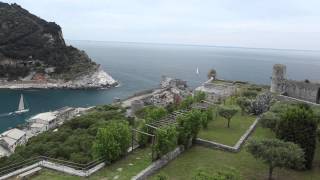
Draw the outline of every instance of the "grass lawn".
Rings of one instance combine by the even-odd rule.
[[[209,172],[213,172],[226,167],[232,167],[239,171],[241,175],[244,180],[258,180],[267,178],[268,171],[268,167],[259,160],[254,159],[252,156],[243,149],[238,153],[234,153],[226,152],[219,150],[215,150],[198,146],[195,146],[189,150],[184,153],[175,160],[171,162],[159,172],[149,179],[155,179],[156,175],[160,174],[168,176],[169,179],[178,180],[187,180],[192,179],[192,177],[196,172],[197,169],[201,169],[205,170]],[[275,169],[274,174],[274,178],[277,180],[320,180],[320,147],[318,143],[314,164],[314,168],[310,171],[296,171],[284,169]],[[269,130],[258,127],[253,135],[256,138],[271,138],[275,135]]]
[[[208,127],[207,129],[202,129],[199,133],[198,137],[202,139],[213,141],[224,144],[232,146],[234,146],[236,143],[249,127],[254,121],[257,118],[254,116],[247,116],[249,115],[242,116],[240,112],[239,112],[232,118],[230,124],[230,128],[227,128],[227,120],[222,117],[218,116],[218,118],[213,120],[214,121],[209,122]]]
[[[123,159],[120,160],[109,166],[104,167],[104,168],[90,176],[89,178],[83,178],[75,176],[72,176],[62,173],[51,170],[45,169],[41,171],[38,175],[32,177],[31,179],[34,180],[80,180],[84,179],[97,180],[102,180],[113,179],[117,177],[118,180],[127,180],[134,176],[151,164],[151,151],[150,147],[145,149],[138,149]]]

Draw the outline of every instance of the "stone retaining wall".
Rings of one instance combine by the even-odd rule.
[[[304,103],[317,106],[320,106],[320,104],[319,104],[312,102],[299,99],[287,96],[282,95],[278,95],[277,98],[279,101],[284,101],[293,102],[297,102]]]
[[[154,162],[149,166],[138,174],[132,178],[130,179],[133,180],[145,180],[150,176],[166,165],[171,161],[181,154],[184,150],[184,148],[185,147],[181,146],[179,147],[165,155],[163,157],[158,160]]]
[[[69,175],[74,175],[82,177],[86,177],[99,170],[105,166],[105,163],[101,163],[92,168],[88,170],[79,170],[66,166],[48,161],[42,160],[44,161],[39,161],[39,162],[23,168],[17,170],[5,175],[0,177],[0,180],[4,180],[18,175],[24,172],[28,171],[37,167],[43,167],[57,171],[64,173],[71,174]]]
[[[210,148],[223,150],[231,152],[239,152],[241,148],[241,147],[245,142],[246,140],[254,130],[258,123],[260,119],[260,117],[259,116],[241,137],[238,141],[234,146],[230,146],[219,143],[212,141],[202,139],[198,138],[195,141],[196,144]]]

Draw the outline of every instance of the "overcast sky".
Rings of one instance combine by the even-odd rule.
[[[172,43],[185,44],[192,44],[265,48],[297,49],[320,50],[320,0],[0,0],[11,3],[15,2],[31,12],[49,21],[54,21],[62,27],[64,38],[72,40],[88,40],[134,42]]]

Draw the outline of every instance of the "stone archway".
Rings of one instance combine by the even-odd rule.
[[[319,88],[317,93],[316,102],[318,104],[320,104],[320,88]]]

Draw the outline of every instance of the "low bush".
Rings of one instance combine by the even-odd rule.
[[[275,113],[271,112],[268,112],[264,113],[261,117],[260,122],[262,126],[262,127],[272,129],[270,130],[276,131],[277,124],[279,123],[280,117]]]

